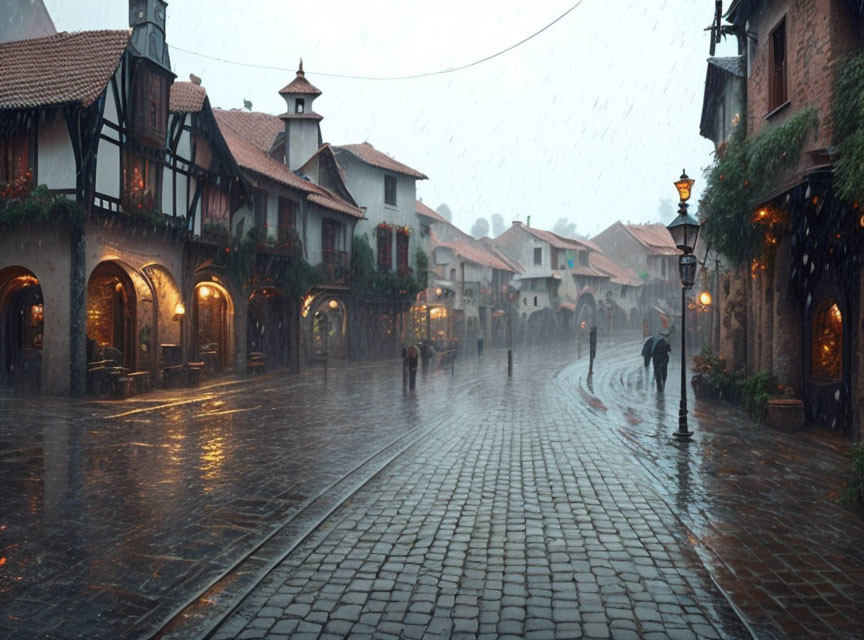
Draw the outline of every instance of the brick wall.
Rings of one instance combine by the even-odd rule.
[[[805,144],[805,150],[829,147],[831,138],[831,125],[830,121],[834,62],[861,42],[848,8],[839,0],[777,0],[755,17],[748,30],[758,38],[751,47],[752,56],[747,99],[749,136],[767,127],[779,125],[810,105],[816,107],[819,121],[818,129]],[[787,62],[787,95],[789,105],[769,117],[769,69],[770,33],[786,16]],[[814,164],[805,154],[801,169]]]

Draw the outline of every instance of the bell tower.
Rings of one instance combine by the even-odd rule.
[[[130,46],[137,55],[151,60],[170,72],[171,68],[168,48],[165,37],[167,1],[161,0],[130,0],[129,7],[129,24],[133,30],[130,40]]]
[[[295,79],[279,92],[286,101],[287,111],[280,116],[285,125],[285,163],[292,170],[296,170],[306,162],[318,149],[321,142],[320,121],[324,118],[313,111],[312,102],[323,93],[306,79],[301,58]]]

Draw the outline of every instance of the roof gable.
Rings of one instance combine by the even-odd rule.
[[[334,146],[334,149],[337,153],[344,152],[350,153],[363,163],[382,169],[405,175],[422,180],[429,179],[426,175],[399,162],[388,155],[376,149],[369,142],[365,142],[360,144],[353,144]]]
[[[0,109],[16,109],[77,104],[87,107],[101,95],[119,63],[128,45],[130,34],[129,30],[102,31],[63,32],[47,37],[0,43]]]

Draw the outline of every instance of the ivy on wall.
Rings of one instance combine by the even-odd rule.
[[[859,51],[848,55],[838,64],[832,108],[835,176],[835,191],[838,197],[849,204],[864,202],[864,52]]]
[[[785,231],[786,220],[780,211],[767,209],[753,210],[755,204],[776,186],[773,182],[778,172],[795,165],[800,157],[801,149],[809,131],[817,125],[816,110],[808,107],[782,125],[748,138],[738,129],[727,144],[718,149],[714,163],[706,172],[707,185],[700,201],[700,217],[703,222],[703,231],[710,244],[739,265],[765,256],[776,243],[779,235]]]
[[[352,242],[351,265],[351,280],[352,288],[357,295],[376,294],[386,297],[412,299],[424,288],[412,275],[402,276],[392,272],[381,272],[376,269],[373,252],[366,235],[353,237]]]

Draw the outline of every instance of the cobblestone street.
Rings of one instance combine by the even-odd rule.
[[[84,404],[4,400],[0,420],[0,473],[5,490],[0,516],[0,606],[2,638],[145,637],[196,637],[215,628],[214,637],[397,637],[751,638],[861,638],[864,521],[834,503],[844,477],[846,443],[819,432],[790,436],[777,433],[722,405],[697,405],[690,421],[697,440],[683,448],[670,437],[677,424],[677,368],[663,397],[648,386],[635,341],[601,345],[593,379],[587,377],[587,360],[561,348],[518,352],[513,380],[507,381],[504,353],[488,352],[484,361],[460,360],[454,373],[431,373],[412,394],[403,394],[398,364],[331,369],[326,385],[321,373],[226,382],[190,395],[153,394],[130,404]]]

